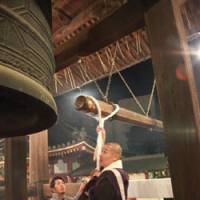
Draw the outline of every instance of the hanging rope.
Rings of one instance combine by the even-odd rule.
[[[145,110],[137,98],[134,94],[130,87],[124,78],[119,70],[115,67],[117,72],[121,79],[124,83],[128,90],[132,96],[136,103],[143,113],[144,114],[147,116],[149,115],[149,113],[151,106],[152,102],[155,89],[156,83],[155,78],[154,80],[152,88],[151,93],[148,104],[146,113]]]
[[[108,102],[108,95],[110,88],[111,85],[112,71],[114,67],[114,60],[113,63],[111,67],[111,70],[109,74],[108,81],[105,94],[104,93],[102,89],[100,87],[96,80],[93,80],[94,83],[99,93],[104,101]],[[85,63],[84,62],[84,66],[82,62],[81,61],[80,65],[82,68],[84,72],[86,77],[90,80],[92,80],[92,79],[86,71],[87,64]],[[102,60],[100,53],[99,56],[98,54],[100,60]],[[115,57],[116,55],[116,47],[115,49]]]
[[[106,50],[107,56],[108,60],[109,59],[109,55],[110,54],[111,65],[111,69],[109,75],[106,89],[105,94],[106,101],[108,101],[108,97],[111,83],[113,71],[114,65],[115,67],[115,62],[117,51],[117,42],[116,44],[114,54],[114,56],[112,56],[112,53],[109,47],[107,52]],[[109,53],[108,55],[108,51]]]
[[[143,113],[144,114],[146,114],[144,109],[142,105],[141,105],[139,101],[132,91],[130,87],[122,75],[119,70],[115,67],[117,72],[121,79],[124,83],[128,90],[132,96],[136,103]]]
[[[104,73],[107,73],[108,71],[106,64],[104,63],[98,51],[96,54],[99,60],[102,67],[104,71]]]
[[[97,117],[93,117],[98,121],[98,125],[96,130],[98,135],[97,134],[97,139],[96,146],[93,159],[96,160],[96,169],[99,170],[100,170],[100,155],[102,151],[103,146],[105,142],[106,136],[106,131],[105,133],[104,125],[105,121],[114,116],[119,110],[119,106],[117,104],[113,104],[115,108],[114,111],[107,116],[106,117],[102,117],[101,110],[99,103],[94,97],[90,96],[87,97],[91,99],[92,99],[93,103],[94,102],[97,109]]]
[[[78,68],[81,74],[83,81],[83,82],[87,82],[87,80],[84,75],[84,69],[82,69],[82,65],[81,62],[82,62],[80,58],[79,62],[78,62],[80,67]]]
[[[151,106],[152,102],[155,89],[156,84],[156,80],[154,78],[154,80],[151,93],[149,100],[148,106],[147,109],[146,116],[150,115],[149,114],[149,113]]]

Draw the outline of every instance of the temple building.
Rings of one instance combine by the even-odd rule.
[[[90,167],[90,165],[94,167],[93,158],[94,147],[93,147],[85,141],[79,141],[75,143],[75,141],[72,141],[72,144],[68,144],[67,146],[63,145],[58,145],[57,148],[53,147],[49,149],[48,153],[49,157],[49,167],[50,171],[49,172],[50,176],[57,174],[61,175],[65,177],[69,176],[73,178],[72,176],[72,172],[80,168],[82,169],[86,164]]]

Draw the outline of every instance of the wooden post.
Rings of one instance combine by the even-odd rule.
[[[162,131],[163,127],[162,122],[159,120],[153,119],[151,118],[135,112],[122,108],[120,108],[118,112],[114,117],[119,120],[127,122],[136,124],[140,126],[144,126],[149,128],[153,128],[155,130]],[[77,110],[79,110],[86,111],[84,112],[90,113],[97,114],[97,109],[95,104],[91,98],[84,96],[80,96],[76,99],[75,106]],[[113,110],[113,105],[110,104],[102,101],[97,100],[101,109],[102,115],[106,115],[110,114]]]
[[[29,136],[30,146],[30,181],[29,181],[31,185],[33,184],[37,190],[37,192],[38,196],[34,199],[37,200],[44,199],[43,194],[43,185],[44,183],[48,183],[49,174],[48,169],[48,134],[47,130],[40,132]]]
[[[200,180],[200,116],[197,92],[190,58],[188,54],[188,50],[184,27],[181,17],[178,1],[172,0],[161,0],[158,4],[151,9],[146,15],[146,22],[149,36],[153,62],[160,104],[165,133],[168,145],[168,157],[172,181],[174,196],[176,200],[200,200],[200,194],[199,190]]]
[[[68,156],[67,160],[66,158],[67,168],[67,172],[68,174],[72,172],[72,167],[73,161],[71,156]]]
[[[26,160],[27,152],[26,145],[27,141],[25,136],[20,136],[22,137],[17,137],[9,138],[5,139],[5,187],[6,185],[5,192],[5,199],[8,200],[12,200],[16,199],[23,200],[27,200],[27,177],[26,173],[27,165]]]

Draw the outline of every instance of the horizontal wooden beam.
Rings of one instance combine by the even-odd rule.
[[[121,7],[118,11],[104,20],[92,29],[91,30],[88,34],[88,39],[83,45],[81,54],[86,55],[87,55],[96,51],[118,40],[124,36],[134,31],[136,31],[144,26],[144,6],[141,0],[136,0],[132,1],[132,0],[126,4]]]
[[[151,118],[135,112],[133,111],[128,110],[124,108],[120,108],[118,112],[114,117],[115,119],[130,123],[136,124],[136,125],[145,127],[149,128],[153,128],[154,130],[161,131],[163,130],[163,126],[162,121],[154,119]],[[90,97],[84,96],[80,96],[76,99],[75,104],[75,108],[78,110],[83,111],[87,113],[97,114],[97,108],[95,103]],[[112,111],[113,113],[113,105],[102,101],[98,101],[100,107],[102,112],[102,115],[105,116],[109,115]]]
[[[63,26],[59,29],[53,34],[53,43],[55,47],[54,50],[55,55],[57,55],[60,53],[67,43],[67,41],[71,39],[84,30],[88,29],[89,30],[94,26],[107,17],[111,15],[117,10],[124,4],[125,4],[127,0],[111,0],[107,2],[101,0],[97,0],[92,2],[85,8],[74,18],[72,20],[67,26]]]
[[[103,20],[99,23],[91,26],[93,28],[86,28],[77,33],[75,36],[68,40],[67,40],[61,45],[54,50],[56,62],[56,67],[57,65],[56,72],[64,68],[69,64],[80,58],[80,56],[85,56],[90,54],[118,40],[124,36],[141,28],[144,26],[144,11],[157,2],[159,0],[148,0],[148,3],[144,3],[144,1],[138,0],[129,0],[128,2],[115,12],[108,17]]]

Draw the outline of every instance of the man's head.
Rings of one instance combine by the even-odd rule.
[[[109,143],[105,144],[102,150],[102,152],[100,158],[100,163],[101,167],[106,167],[112,163],[120,159],[121,158],[122,150],[120,145],[116,143]]]
[[[58,176],[54,176],[51,181],[50,183],[50,187],[52,190],[52,192],[59,194],[64,194],[65,192],[65,181],[62,177]]]

